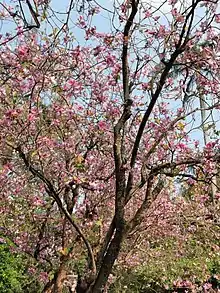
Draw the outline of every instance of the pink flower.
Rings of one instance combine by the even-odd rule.
[[[26,55],[27,55],[27,54],[29,50],[26,46],[20,46],[20,48],[19,46],[17,50],[19,55],[23,57]]]
[[[48,280],[48,273],[46,272],[41,272],[39,276],[39,280],[44,283],[46,283]]]
[[[158,37],[164,37],[165,31],[165,26],[164,25],[160,25],[158,33]]]
[[[169,0],[168,3],[170,5],[174,5],[179,1],[175,0]]]
[[[111,67],[114,66],[115,62],[115,58],[114,57],[109,55],[109,56],[106,57],[106,61],[107,65]]]
[[[178,143],[176,146],[178,149],[183,150],[187,149],[187,145],[183,143]]]
[[[79,26],[82,28],[86,28],[86,22],[84,20],[83,16],[80,16],[78,22]]]
[[[31,123],[31,121],[35,121],[36,119],[36,115],[31,113],[28,115],[28,119]]]
[[[199,145],[199,141],[197,139],[194,143],[195,147],[197,148]]]
[[[151,84],[149,83],[142,83],[142,89],[145,91],[151,89]]]
[[[167,81],[168,85],[172,85],[173,83],[173,78],[168,78]]]
[[[0,238],[0,244],[5,244],[6,242],[4,238]]]
[[[215,140],[214,142],[208,142],[205,147],[207,151],[212,151],[216,145],[216,144]]]
[[[106,130],[107,129],[107,125],[105,121],[99,121],[98,124],[99,129],[102,130]]]
[[[220,23],[220,14],[216,14],[215,17],[215,19],[216,23]]]
[[[28,273],[32,275],[32,274],[36,273],[36,269],[34,267],[30,267],[29,269],[28,267]]]
[[[205,291],[206,293],[207,291],[208,290],[212,288],[212,284],[208,283],[205,283],[203,286],[203,287]]]
[[[17,118],[20,113],[20,111],[15,109],[13,110],[8,110],[6,113],[6,117],[11,118],[9,119]]]
[[[177,11],[177,8],[173,8],[171,11],[172,16],[175,18],[177,22],[184,22],[184,16]]]
[[[173,8],[171,11],[171,13],[174,17],[177,16],[177,8]]]
[[[190,185],[194,185],[195,181],[191,178],[188,178],[187,183]]]
[[[145,18],[149,18],[151,16],[151,12],[150,11],[146,11],[144,16]]]
[[[74,86],[76,83],[77,82],[73,79],[70,79],[68,82],[68,83],[70,86]]]
[[[102,47],[100,46],[98,46],[94,48],[94,56],[96,56],[102,51]]]
[[[156,21],[161,17],[159,16],[155,16],[153,19]]]
[[[180,14],[178,14],[177,18],[176,16],[176,21],[179,22],[183,23],[184,21],[184,16]]]

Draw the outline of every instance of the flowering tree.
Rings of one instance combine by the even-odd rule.
[[[69,1],[66,13],[59,12],[50,1],[26,1],[1,2],[1,18],[5,29],[10,20],[10,32],[2,31],[0,53],[1,82],[0,87],[1,170],[2,226],[4,237],[14,242],[18,248],[27,253],[38,262],[43,262],[47,272],[54,271],[50,281],[44,273],[46,284],[43,292],[61,292],[68,274],[70,260],[83,261],[83,268],[79,273],[77,292],[102,292],[123,245],[141,227],[148,224],[150,210],[161,221],[172,212],[171,197],[178,193],[179,186],[172,178],[187,179],[189,184],[203,184],[204,193],[212,182],[219,159],[219,139],[214,140],[203,147],[189,135],[199,126],[195,124],[196,114],[202,109],[194,102],[187,108],[182,106],[191,94],[196,97],[202,94],[206,96],[206,104],[202,111],[214,115],[220,108],[219,91],[219,48],[220,44],[218,28],[220,20],[217,10],[217,1],[165,2],[158,7],[140,0],[133,0],[122,3],[114,2],[106,7],[96,1]],[[186,87],[195,77],[197,87]],[[162,213],[157,213],[157,204],[162,200]],[[219,198],[219,192],[217,188],[212,201],[216,202]],[[203,74],[204,69],[210,71],[209,75]],[[149,220],[154,228],[154,221]],[[80,33],[79,40],[75,37]]]

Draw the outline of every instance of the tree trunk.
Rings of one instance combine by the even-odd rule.
[[[55,283],[54,286],[53,293],[62,293],[63,289],[63,285],[65,278],[66,280],[66,275],[65,262],[62,262],[56,275]]]
[[[121,230],[116,230],[115,234],[113,238],[110,243],[109,247],[106,254],[104,258],[100,269],[97,277],[94,284],[91,289],[86,292],[90,293],[99,293],[103,292],[105,286],[108,280],[108,278],[112,270],[112,268],[119,254],[124,237],[125,231],[124,233],[124,229],[119,229]]]
[[[54,275],[54,279],[49,282],[48,283],[44,288],[42,292],[45,293],[62,293],[63,289],[63,284],[66,278],[66,264],[67,256],[62,256],[61,258],[61,262],[59,267],[55,274]]]

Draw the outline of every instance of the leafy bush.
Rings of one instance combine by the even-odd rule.
[[[19,255],[15,255],[10,252],[9,247],[5,244],[0,244],[0,260],[1,258],[0,267],[0,292],[3,293],[18,293],[23,292],[22,288],[22,284],[23,284],[25,280],[23,263],[21,258]]]
[[[1,243],[0,246],[0,293],[36,293],[41,292],[42,287],[36,277],[28,273],[28,263],[22,254],[14,253],[11,252],[9,247],[6,243]]]
[[[190,290],[187,292],[202,292],[204,283],[212,284],[212,288],[216,289],[220,287],[220,257],[217,253],[212,255],[208,252],[206,247],[198,244],[193,240],[186,244],[181,255],[177,253],[178,248],[176,243],[170,240],[157,247],[151,248],[149,252],[150,256],[144,265],[133,268],[129,268],[122,273],[120,268],[116,268],[115,275],[117,275],[116,281],[111,285],[110,292],[113,293],[150,293],[181,292],[185,292],[185,288]]]

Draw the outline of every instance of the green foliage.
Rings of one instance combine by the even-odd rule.
[[[42,284],[40,284],[36,277],[31,274],[27,273],[27,268],[30,266],[26,258],[22,254],[14,253],[10,251],[9,245],[5,244],[0,244],[0,293],[38,293],[42,291]]]
[[[218,257],[215,258],[211,261],[210,262],[208,267],[210,272],[211,272],[211,276],[208,281],[213,285],[213,289],[214,288],[220,289],[220,257],[216,258]]]
[[[0,267],[0,292],[3,293],[18,293],[23,292],[22,288],[22,284],[24,283],[26,277],[24,275],[24,268],[22,260],[20,256],[12,254],[6,244],[0,244],[0,260],[1,258]]]
[[[181,285],[180,287],[181,282],[187,281],[190,288],[197,288],[195,292],[200,292],[198,288],[202,288],[202,285],[206,282],[212,283],[214,288],[219,288],[219,282],[218,277],[220,274],[220,257],[218,253],[210,255],[209,251],[194,239],[191,239],[186,242],[184,247],[178,247],[178,241],[171,240],[167,240],[159,245],[154,245],[149,250],[150,255],[149,255],[148,259],[144,265],[121,272],[120,268],[116,269],[115,275],[119,276],[115,282],[111,285],[110,292],[113,293],[151,293],[155,292],[159,293],[166,292],[182,292]]]
[[[81,258],[77,260],[71,261],[69,264],[70,271],[71,270],[76,272],[81,276],[82,276],[84,272],[87,262],[86,258],[82,257],[84,258]]]

